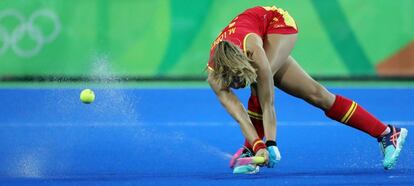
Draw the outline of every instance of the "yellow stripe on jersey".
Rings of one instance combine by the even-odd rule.
[[[278,8],[275,6],[265,6],[261,7],[263,8],[267,11],[276,11]]]
[[[295,21],[292,16],[287,12],[289,11],[286,11],[280,8],[278,8],[278,12],[281,13],[284,19],[284,21],[286,25],[294,28],[297,29],[297,26]]]
[[[247,42],[247,38],[254,33],[250,33],[248,34],[244,37],[243,44],[243,51],[246,56],[247,56],[247,47],[246,46]]]
[[[353,101],[350,107],[344,116],[341,120],[342,123],[345,123],[346,120],[350,118],[349,117],[355,108],[356,107],[356,103],[354,102]]]
[[[289,12],[281,8],[277,8],[276,6],[264,6],[263,8],[267,11],[275,11],[279,12],[283,16],[285,24],[288,26],[292,27],[296,29],[297,29],[297,25],[295,21],[292,16],[288,13]]]

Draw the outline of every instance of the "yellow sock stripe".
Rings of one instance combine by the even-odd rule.
[[[356,103],[354,102],[353,101],[349,109],[345,115],[341,120],[342,123],[344,123],[348,118],[354,108]]]
[[[349,123],[348,122],[353,115],[358,106],[357,102],[356,104],[355,102],[355,107],[354,108],[347,119],[346,119],[345,123]]]
[[[249,117],[257,120],[264,120],[261,118],[250,115],[249,116]]]
[[[248,115],[253,118],[258,120],[262,120],[262,115],[251,111],[248,111]]]
[[[248,114],[251,115],[252,115],[256,117],[262,117],[262,114],[258,114],[258,113],[248,110]]]
[[[256,145],[260,143],[265,143],[261,140],[257,140],[254,144],[253,147],[253,151],[255,149]]]

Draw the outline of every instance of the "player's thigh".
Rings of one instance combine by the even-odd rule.
[[[284,63],[290,54],[293,49],[297,39],[297,34],[267,34],[263,41],[263,46],[267,56],[272,69],[272,73],[275,74],[280,68]]]
[[[302,99],[315,106],[324,110],[329,109],[332,105],[335,99],[335,96],[319,83],[309,76],[295,60],[293,57],[289,56],[286,62],[276,74],[274,77],[275,85],[280,89],[289,94]]]

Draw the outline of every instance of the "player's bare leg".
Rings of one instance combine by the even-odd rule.
[[[273,74],[274,74],[279,71],[280,68],[287,62],[287,58],[290,56],[293,49],[296,43],[298,35],[296,34],[268,34],[264,40],[264,48],[270,64],[272,69],[271,69]]]
[[[327,116],[342,123],[360,130],[378,139],[384,156],[383,165],[385,169],[390,169],[394,167],[406,138],[408,131],[403,128],[399,128],[392,126],[388,127],[355,102],[339,95],[336,96],[330,92],[324,87],[310,77],[300,66],[293,57],[289,57],[284,65],[279,70],[274,77],[275,85],[282,90],[289,94],[302,99],[311,104],[325,111]]]
[[[335,102],[335,95],[330,92],[324,87],[317,82],[306,73],[292,57],[288,57],[285,63],[274,76],[275,85],[282,90],[291,95],[302,99],[311,104],[325,111],[329,110]]]

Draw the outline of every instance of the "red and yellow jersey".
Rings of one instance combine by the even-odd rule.
[[[240,47],[241,50],[245,53],[247,52],[245,48],[246,43],[246,38],[251,34],[256,34],[264,38],[268,34],[293,34],[298,32],[296,24],[293,18],[289,14],[288,12],[280,8],[274,6],[270,7],[256,7],[248,9],[233,19],[228,26],[226,26],[212,44],[210,51],[210,59],[208,63],[208,69],[213,70],[214,65],[212,59],[214,52],[215,48],[219,42],[225,40],[230,42]]]

